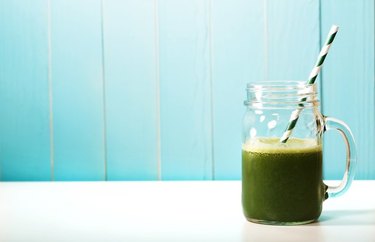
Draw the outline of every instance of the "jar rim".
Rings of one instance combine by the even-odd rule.
[[[265,107],[274,108],[294,108],[299,106],[308,107],[318,106],[319,102],[317,94],[317,84],[310,84],[305,81],[295,80],[268,80],[266,81],[260,81],[248,83],[246,88],[247,94],[247,98],[244,103],[247,106],[257,108],[267,108]]]
[[[310,84],[305,81],[299,80],[266,80],[262,81],[258,81],[252,82],[247,83],[247,89],[258,89],[269,88],[274,89],[272,88],[278,89],[282,89],[280,90],[286,89],[288,90],[292,88],[292,89],[296,88],[298,89],[316,85],[314,82],[314,84]]]

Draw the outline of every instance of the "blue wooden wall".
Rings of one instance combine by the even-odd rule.
[[[245,86],[247,82],[268,79],[306,79],[312,67],[331,24],[339,24],[340,30],[319,79],[323,113],[346,121],[352,129],[358,144],[357,179],[375,179],[375,103],[374,0],[230,0],[0,0],[0,180],[166,180],[185,179],[202,180],[240,178],[241,120],[244,110]],[[344,146],[339,135],[328,133],[325,142],[325,178],[340,179],[344,168]]]

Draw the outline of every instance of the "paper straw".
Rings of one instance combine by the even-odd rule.
[[[325,43],[321,50],[316,63],[310,74],[307,84],[314,84],[317,77],[320,71],[326,57],[333,41],[338,31],[339,27],[335,25],[333,25],[330,30]],[[292,133],[293,129],[295,126],[298,120],[300,114],[304,107],[303,102],[304,102],[308,99],[305,97],[300,100],[300,101],[297,109],[293,111],[290,118],[289,123],[280,140],[281,143],[286,143]]]

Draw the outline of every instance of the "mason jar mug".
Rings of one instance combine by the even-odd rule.
[[[256,83],[247,84],[247,98],[245,102],[246,110],[243,120],[242,169],[242,201],[244,216],[251,222],[270,224],[303,224],[312,222],[318,219],[322,210],[322,204],[325,199],[343,194],[349,187],[354,176],[356,157],[355,143],[349,127],[342,121],[322,115],[320,111],[316,84],[309,84],[299,81],[267,81]],[[338,186],[332,187],[324,184],[322,176],[323,163],[322,152],[323,146],[322,137],[327,130],[336,130],[341,134],[346,145],[346,169],[341,182]]]

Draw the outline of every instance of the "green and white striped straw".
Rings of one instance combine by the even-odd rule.
[[[335,25],[333,25],[330,30],[325,43],[321,50],[316,63],[313,69],[310,74],[309,79],[307,83],[310,84],[314,84],[317,77],[320,71],[326,57],[333,41],[338,31],[339,27]],[[285,131],[280,139],[281,144],[282,143],[286,143],[292,133],[294,127],[295,127],[298,120],[299,116],[302,111],[304,106],[303,103],[308,99],[305,97],[301,99],[297,109],[293,111],[290,118],[289,123]]]

